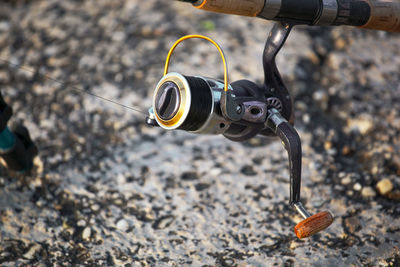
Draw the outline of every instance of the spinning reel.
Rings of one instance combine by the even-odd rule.
[[[276,23],[267,40],[263,54],[264,84],[260,85],[248,80],[241,80],[228,84],[227,66],[224,55],[219,45],[209,38],[198,35],[188,35],[178,40],[170,50],[167,58],[163,77],[159,82],[154,92],[153,102],[146,120],[147,125],[161,127],[167,130],[173,130],[177,129],[199,134],[221,134],[233,141],[242,141],[247,140],[259,134],[266,136],[277,136],[282,140],[289,157],[290,179],[290,203],[305,219],[295,226],[296,235],[300,238],[308,237],[328,227],[333,221],[333,216],[327,211],[321,212],[311,216],[305,209],[300,201],[302,152],[300,138],[293,126],[294,119],[292,99],[280,75],[275,62],[276,56],[286,40],[292,28],[292,24]],[[179,43],[189,38],[200,38],[210,41],[220,52],[224,65],[224,81],[198,76],[187,76],[174,72],[168,73],[169,60],[174,50]]]

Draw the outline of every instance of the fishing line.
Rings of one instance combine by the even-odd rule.
[[[100,99],[127,109],[137,112],[141,113],[147,116],[147,112],[145,112],[139,109],[129,106],[123,104],[111,99],[106,98],[91,92],[89,92],[76,86],[71,85],[67,85],[67,83],[65,83],[53,78],[50,76],[45,74],[41,74],[38,70],[38,72],[32,70],[28,68],[23,65],[16,64],[4,59],[0,58],[0,61],[4,62],[9,65],[25,71],[34,74],[38,73],[37,74],[42,77],[43,77],[48,80],[52,81],[66,87],[67,88],[78,92],[87,94]]]

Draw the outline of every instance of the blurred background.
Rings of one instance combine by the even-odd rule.
[[[345,27],[295,27],[277,58],[278,67],[294,99],[296,126],[303,141],[303,168],[302,199],[311,213],[329,208],[336,216],[334,224],[324,232],[310,239],[298,240],[292,229],[301,219],[288,203],[289,179],[287,154],[278,139],[256,138],[244,143],[234,143],[220,136],[199,136],[183,132],[171,132],[145,127],[144,115],[72,90],[74,86],[146,112],[151,104],[152,91],[162,75],[164,62],[169,49],[177,39],[186,34],[203,34],[215,39],[224,49],[228,61],[231,81],[247,78],[262,83],[262,50],[272,23],[259,19],[215,14],[197,10],[190,5],[174,1],[138,0],[3,0],[0,6],[0,89],[7,102],[14,110],[13,122],[24,122],[41,152],[36,163],[37,174],[29,177],[12,177],[3,167],[0,178],[0,265],[5,266],[85,265],[98,266],[355,266],[400,266],[400,71],[400,34]],[[217,51],[207,42],[190,39],[178,47],[172,59],[170,70],[187,74],[222,78],[222,63]],[[58,83],[46,78],[42,74],[64,83]],[[25,66],[19,68],[6,62]]]

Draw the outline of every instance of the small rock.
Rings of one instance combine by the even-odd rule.
[[[376,195],[376,193],[372,187],[364,187],[361,192],[362,196],[366,198],[375,197]]]
[[[82,239],[85,240],[89,240],[91,236],[91,228],[89,227],[85,227],[83,231],[82,232]]]
[[[393,189],[393,185],[391,181],[389,179],[385,178],[377,183],[376,187],[378,191],[381,195],[385,195],[392,191]]]
[[[173,215],[164,215],[166,216],[162,216],[154,221],[153,226],[152,224],[153,229],[164,229],[171,225],[175,218]]]
[[[246,165],[242,167],[241,172],[243,174],[247,176],[253,176],[257,174],[253,167],[250,165]]]
[[[327,65],[334,70],[339,70],[340,68],[341,61],[343,60],[343,55],[342,55],[339,53],[329,53],[328,57],[327,58]]]
[[[354,216],[352,217],[346,218],[344,221],[345,226],[350,233],[354,233],[358,231],[362,228],[361,224],[358,218]]]
[[[396,169],[397,170],[397,174],[400,175],[400,156],[396,155],[394,155],[392,159],[392,163]]]
[[[355,183],[357,184],[354,184],[353,188],[355,191],[359,191],[363,188],[362,187],[360,183]]]
[[[353,119],[349,119],[347,122],[347,130],[351,132],[352,131],[357,131],[362,135],[364,135],[371,131],[373,128],[373,122],[372,118],[368,117],[363,117],[361,118]]]
[[[43,173],[43,169],[44,170],[42,159],[41,161],[40,157],[35,157],[33,163],[37,174],[39,174]]]
[[[332,142],[328,141],[324,142],[324,149],[327,150],[331,149],[333,145]]]
[[[309,51],[306,56],[313,64],[318,65],[320,64],[320,60],[316,53],[312,52],[314,51]]]
[[[394,190],[396,191],[389,192],[387,196],[388,198],[394,200],[398,200],[396,201],[400,200],[400,190]]]
[[[373,163],[371,167],[371,174],[376,175],[379,173],[379,166],[375,163]]]
[[[92,206],[90,207],[93,212],[95,212],[99,211],[100,207],[98,204],[92,204],[94,205],[90,205]]]
[[[129,227],[129,223],[124,219],[121,219],[117,222],[116,226],[118,230],[126,232],[127,231]]]
[[[153,32],[152,28],[151,27],[146,25],[147,26],[144,26],[141,30],[141,34],[145,37],[150,36]]]
[[[345,156],[350,154],[351,152],[351,150],[349,146],[344,146],[342,149],[342,154],[345,155]]]
[[[350,184],[352,180],[350,176],[350,174],[346,175],[341,181],[341,184],[346,185]]]
[[[293,240],[290,244],[290,249],[293,250],[297,248],[297,246],[298,248],[300,244],[301,246],[301,243],[298,243],[297,240]]]
[[[77,226],[82,227],[86,226],[86,221],[82,219],[81,219],[77,222]]]
[[[345,49],[348,44],[344,38],[340,37],[336,39],[334,43],[336,49],[341,50]]]
[[[191,180],[197,180],[198,178],[198,176],[196,172],[186,172],[182,174],[181,177],[182,180],[190,181]]]
[[[208,189],[210,186],[210,184],[206,183],[199,183],[195,185],[196,192],[197,191],[202,191]]]
[[[33,243],[35,244],[32,244],[27,252],[23,255],[25,259],[31,260],[34,259],[35,255],[39,253],[41,249],[41,246],[39,244]]]
[[[326,90],[318,90],[314,92],[312,96],[314,101],[324,110],[326,110],[328,106],[329,99],[329,95],[327,94]]]
[[[259,146],[261,145],[261,141],[260,138],[251,138],[249,141],[249,143],[253,146]]]
[[[209,171],[209,175],[213,176],[217,176],[221,174],[222,171],[221,168],[213,168]]]

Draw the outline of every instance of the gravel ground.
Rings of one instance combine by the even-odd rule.
[[[32,73],[0,61],[0,90],[14,109],[13,123],[24,121],[40,150],[40,160],[36,160],[37,174],[19,178],[0,169],[0,265],[5,266],[63,266],[76,265],[109,266],[117,265],[130,266],[400,266],[400,72],[400,35],[349,28],[296,27],[278,58],[279,68],[295,99],[296,125],[303,142],[303,173],[302,196],[306,207],[313,212],[329,209],[335,214],[335,222],[327,231],[305,240],[297,240],[292,229],[301,219],[288,204],[289,186],[286,153],[277,139],[256,138],[244,143],[234,143],[220,136],[198,136],[182,132],[169,132],[145,127],[143,114],[134,112],[69,89],[75,86],[145,111],[149,106],[153,88],[162,75],[163,62],[170,46],[182,35],[200,33],[216,39],[225,50],[229,63],[231,81],[246,78],[262,82],[261,54],[271,23],[260,20],[207,13],[173,1],[139,0],[45,0],[3,1],[0,7],[0,58],[26,66]],[[218,54],[202,41],[191,40],[177,49],[171,69],[185,73],[222,77],[222,68]],[[63,85],[45,78],[41,74],[63,81]]]

